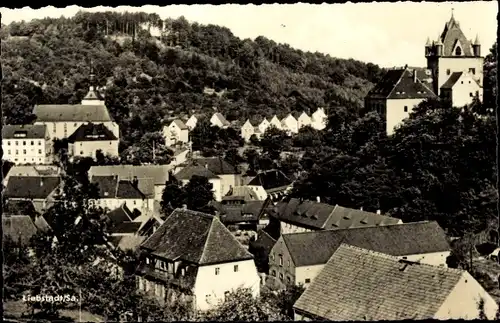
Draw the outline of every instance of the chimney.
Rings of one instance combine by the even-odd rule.
[[[417,71],[415,70],[413,70],[413,79],[414,83],[417,83]]]
[[[208,164],[206,162],[205,167],[207,170],[208,168]]]
[[[317,196],[316,199],[317,203],[321,203],[321,201],[320,196]]]
[[[380,215],[381,214],[381,210],[377,210],[376,213],[376,214]]]
[[[43,178],[41,178],[40,181],[40,187],[43,187],[44,183],[43,182]]]
[[[363,207],[360,207],[360,210],[363,211]]]

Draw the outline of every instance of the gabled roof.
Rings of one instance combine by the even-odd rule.
[[[45,125],[4,125],[2,128],[2,138],[5,139],[45,139],[47,133],[47,129]]]
[[[137,222],[128,221],[117,224],[117,225],[112,227],[111,229],[111,233],[118,234],[133,234],[137,233],[142,224],[142,223]]]
[[[143,199],[147,195],[140,191],[139,185],[134,186],[133,182],[129,180],[121,180],[118,176],[114,175],[114,176],[91,176],[91,182],[98,185],[100,198],[104,198],[133,199]]]
[[[220,214],[220,219],[224,224],[228,224],[244,222],[253,221],[258,221],[260,215],[263,211],[266,204],[265,201],[248,201],[242,204],[226,204],[219,202],[215,201],[211,201],[210,205],[214,206]]]
[[[293,224],[298,226],[316,230],[329,230],[342,229],[371,226],[376,225],[387,225],[400,223],[400,219],[390,217],[360,210],[341,207],[307,200],[301,201],[295,198],[293,198],[288,201],[282,201],[277,204],[272,216],[281,221]]]
[[[123,222],[132,221],[132,213],[125,203],[124,202],[121,206],[109,212],[108,212],[107,216],[110,220],[113,225],[116,225]]]
[[[333,255],[322,270],[299,298],[294,305],[294,309],[314,318],[336,321],[376,321],[380,320],[429,319],[433,318],[462,277],[465,272],[460,270],[422,264],[409,264],[399,260],[395,257],[342,244]]]
[[[105,126],[102,124],[98,124],[88,123],[82,125],[72,134],[68,137],[68,141],[73,143],[83,141],[109,141],[118,140],[116,136]]]
[[[441,87],[442,88],[447,89],[451,89],[460,78],[462,76],[463,72],[453,72],[448,79]]]
[[[194,175],[198,176],[205,177],[209,179],[215,179],[220,178],[216,175],[206,167],[204,166],[198,166],[190,165],[183,168],[178,172],[174,175],[176,179],[181,180],[190,180]]]
[[[221,123],[224,126],[230,126],[230,123],[228,121],[221,113],[217,112],[215,113],[214,113],[213,117],[217,118]]]
[[[188,127],[186,125],[182,120],[179,119],[175,119],[171,122],[174,124],[180,129],[183,130],[188,130]]]
[[[420,222],[382,226],[375,226],[359,228],[336,230],[326,230],[301,233],[285,234],[282,237],[288,249],[296,267],[301,266],[308,266],[322,264],[326,263],[331,256],[343,242],[344,243],[354,246],[395,256],[403,256],[421,254],[450,251],[450,247],[444,230],[439,226],[437,222],[434,221],[430,222]]]
[[[253,259],[253,257],[236,239],[220,221],[218,218],[204,213],[181,209],[176,209],[172,213],[155,233],[142,244],[141,247],[157,256],[171,260],[180,260],[199,265],[205,265]]]
[[[292,184],[292,182],[282,171],[278,170],[269,170],[262,172],[258,173],[255,177],[248,182],[247,186],[262,186],[266,191],[281,187],[288,186]]]
[[[60,172],[60,168],[58,166],[48,165],[27,166],[23,165],[14,165],[9,171],[6,175],[5,180],[12,176],[39,176],[56,175]]]
[[[152,179],[155,185],[165,185],[169,178],[169,172],[171,169],[171,167],[166,165],[143,165],[139,166],[131,165],[115,165],[111,166],[92,166],[89,170],[89,176],[104,176],[117,175],[121,179],[126,179],[131,180],[135,177],[139,179],[139,180],[147,178]],[[146,192],[143,193],[147,194]]]
[[[106,106],[102,105],[39,105],[34,108],[33,112],[37,117],[36,122],[61,122],[65,121],[76,122],[103,122],[112,121]]]
[[[418,71],[416,79],[414,76],[415,71],[405,68],[403,69],[397,69],[389,70],[382,79],[372,90],[370,90],[367,96],[369,98],[374,97],[390,99],[430,98],[436,97],[433,91],[426,85],[418,79]]]
[[[119,249],[124,251],[128,250],[132,250],[135,251],[146,238],[146,237],[142,236],[132,235],[126,235],[122,236],[114,236],[110,237],[110,241],[113,245]]]
[[[462,56],[474,56],[472,50],[472,45],[470,41],[466,38],[461,29],[458,22],[452,16],[450,20],[446,23],[442,33],[439,39],[443,45],[443,56],[453,56],[453,51],[457,42],[459,42],[462,46]]]
[[[135,186],[131,181],[125,180],[119,180],[118,185],[116,193],[116,198],[123,199],[144,199],[145,195],[139,190],[138,186]]]
[[[269,254],[275,244],[277,240],[276,240],[268,233],[264,230],[259,230],[257,233],[258,238],[254,241],[250,241],[250,245],[255,248],[260,248],[258,247],[264,248],[266,254]]]
[[[94,101],[103,101],[104,99],[104,98],[100,92],[93,86],[91,86],[88,93],[86,95],[83,100]]]
[[[254,190],[246,186],[235,186],[230,188],[227,194],[222,198],[223,202],[225,200],[229,200],[242,199],[245,201],[249,201],[258,200],[258,197]]]
[[[2,217],[3,239],[9,238],[15,243],[20,243],[21,245],[25,245],[29,243],[31,238],[37,233],[37,228],[33,222],[30,216],[26,215],[15,215],[9,216]]]
[[[237,174],[239,173],[235,166],[232,165],[221,157],[199,157],[193,159],[193,163],[202,166],[207,166],[210,171],[217,175],[224,175]]]
[[[45,199],[60,185],[61,181],[60,177],[54,176],[11,176],[7,184],[4,195],[8,198],[15,198],[38,199]]]

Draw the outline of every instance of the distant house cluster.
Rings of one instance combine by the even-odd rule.
[[[33,111],[36,119],[33,125],[5,125],[2,130],[2,148],[4,152],[4,159],[17,164],[25,164],[38,165],[49,164],[53,162],[54,152],[53,139],[68,139],[69,157],[90,157],[95,159],[98,151],[105,155],[119,157],[118,147],[120,134],[118,124],[113,121],[105,104],[103,96],[94,85],[95,75],[91,72],[91,85],[89,91],[80,104],[36,105]]]
[[[427,62],[427,68],[396,68],[388,71],[382,79],[368,94],[365,99],[365,110],[370,111],[376,111],[381,114],[385,121],[387,134],[391,135],[396,127],[413,111],[414,107],[423,101],[430,98],[440,98],[455,107],[460,108],[472,103],[474,99],[483,101],[483,70],[484,58],[481,54],[481,45],[477,35],[474,41],[467,39],[461,29],[459,24],[452,15],[451,19],[446,23],[443,31],[435,41],[427,40],[425,47],[425,55]]]

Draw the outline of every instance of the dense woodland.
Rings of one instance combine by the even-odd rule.
[[[173,116],[220,111],[231,121],[287,113],[295,110],[313,112],[320,106],[325,106],[329,117],[327,129],[319,132],[307,126],[291,137],[273,127],[242,153],[243,143],[237,131],[212,128],[206,120],[201,121],[192,133],[193,148],[208,156],[221,155],[234,164],[246,163],[249,172],[279,168],[297,181],[291,196],[315,199],[318,195],[323,202],[384,213],[400,218],[404,221],[437,220],[450,236],[462,236],[498,227],[497,146],[495,107],[496,102],[497,58],[496,43],[485,58],[485,103],[477,102],[463,109],[453,109],[438,100],[424,101],[397,130],[393,136],[387,137],[379,114],[363,111],[362,99],[384,72],[375,65],[333,58],[319,53],[305,53],[260,37],[255,40],[239,40],[227,28],[188,23],[184,18],[161,20],[157,15],[104,13],[79,13],[74,18],[45,19],[2,25],[3,111],[6,123],[20,124],[33,121],[31,113],[34,104],[78,103],[88,91],[89,61],[96,67],[99,84],[106,87],[106,104],[121,129],[121,158],[129,163],[159,162],[151,159],[152,142],[156,142],[160,163],[167,163],[172,151],[162,148],[161,127]],[[63,214],[66,219],[60,224],[67,228],[79,216],[85,218],[86,240],[77,245],[69,243],[82,229],[81,225],[66,229],[59,246],[52,246],[43,238],[36,239],[37,257],[46,266],[35,271],[23,254],[6,254],[6,284],[13,296],[20,290],[36,293],[33,286],[47,290],[57,283],[72,292],[84,285],[89,295],[98,289],[103,296],[85,303],[84,308],[113,320],[128,310],[139,316],[163,320],[196,319],[179,304],[163,310],[136,293],[132,282],[102,277],[103,268],[90,266],[99,252],[93,239],[106,229],[96,223],[100,210],[78,207],[94,190],[83,180],[91,161],[80,161],[80,165],[67,163],[70,182],[76,178],[82,184],[66,187],[74,203],[59,203],[48,211],[54,219]],[[239,291],[234,303],[225,304],[208,314],[212,320],[286,319],[298,291],[289,291],[282,295],[267,294],[253,302],[244,291]],[[166,216],[174,208],[184,204],[201,211],[212,198],[205,178],[194,178],[191,184],[183,188],[172,181],[163,194],[162,208]],[[147,30],[152,28],[163,28],[162,37],[152,37]],[[131,255],[114,255],[126,264],[136,259]],[[56,260],[63,254],[76,255],[63,262]],[[57,308],[44,308],[46,314],[56,314]],[[97,163],[117,163],[103,158]],[[87,269],[73,273],[73,266]],[[80,258],[81,248],[89,251]],[[206,88],[214,89],[215,93],[207,93]]]

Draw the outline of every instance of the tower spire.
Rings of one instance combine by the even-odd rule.
[[[90,61],[90,84],[93,88],[95,84],[95,77],[93,63],[92,58]]]

